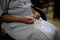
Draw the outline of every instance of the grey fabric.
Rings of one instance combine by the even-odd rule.
[[[36,31],[36,33],[35,31],[33,35],[32,35],[30,40],[50,40],[44,33],[40,31]]]
[[[30,39],[30,40],[49,40],[50,39],[50,37],[52,37],[52,36],[49,36],[49,34],[51,35],[51,34],[53,35],[52,33],[55,33],[56,29],[55,29],[55,26],[52,25],[52,24],[50,24],[49,22],[47,22],[41,19],[39,19],[40,21],[39,21],[40,23],[45,25],[39,26],[39,28],[37,29],[35,27],[34,25],[35,25],[35,23],[36,21],[33,24],[25,24],[25,23],[20,23],[20,22],[3,23],[4,26],[3,27],[5,30],[10,36],[13,37],[14,39],[16,39],[16,40],[29,40]],[[31,3],[30,3],[30,0],[13,0],[10,2],[10,4],[9,4],[9,9],[8,9],[8,12],[11,16],[15,16],[15,17],[28,17],[28,16],[31,17],[32,14],[32,10],[31,10]],[[37,31],[38,29],[39,31]],[[42,29],[42,30],[39,30]],[[41,28],[39,29],[39,28]],[[47,29],[45,30],[45,29]],[[42,31],[40,32],[40,31]],[[45,33],[43,34],[43,33]],[[8,2],[8,1],[7,1]],[[3,8],[4,9],[4,8]],[[37,24],[38,25],[38,24]],[[37,26],[36,27],[37,27]],[[49,31],[48,30],[49,30]],[[41,32],[42,32],[42,33]],[[47,32],[47,33],[46,33]],[[41,34],[40,33],[41,33]],[[47,37],[48,36],[48,37]]]
[[[0,18],[3,12],[2,7],[3,9],[3,3],[2,5],[3,0],[0,0]]]
[[[51,40],[47,37],[49,36],[45,36],[47,35],[42,32],[32,27],[30,27],[22,30],[16,31],[11,30],[13,31],[8,31],[10,30],[6,29],[5,28],[6,32],[8,32],[9,35],[13,38],[17,40]],[[9,27],[9,26],[8,25],[8,27]],[[18,27],[18,26],[17,25],[17,27]]]
[[[0,8],[0,18],[3,13],[3,11],[1,7]]]
[[[8,12],[11,16],[20,17],[31,16],[32,15],[31,6],[30,0],[11,0],[11,3],[10,1],[9,5],[8,9],[9,7]],[[1,2],[2,6],[3,12],[7,12],[6,11],[8,4],[8,3],[10,0],[1,0],[4,2]],[[14,27],[21,24],[25,25],[27,24],[21,23],[13,22],[15,23],[6,23],[11,26],[9,27]],[[2,5],[2,3],[3,3],[3,4]]]
[[[38,26],[34,26],[34,25],[38,25],[38,24],[36,24],[36,22],[34,24],[28,25],[28,24],[23,26],[23,27],[22,24],[18,25],[14,27],[10,27],[11,26],[5,23],[3,28],[5,29],[8,34],[13,38],[17,40],[29,40],[30,39],[30,40],[48,40],[49,39],[49,40],[53,40],[53,38],[55,38],[56,35],[57,35],[58,38],[58,35],[56,34],[57,31],[56,30],[55,26],[52,25],[51,23],[48,22],[41,19],[40,19],[41,20],[40,23],[42,23],[40,24],[41,26],[38,27]],[[42,25],[41,24],[42,24]]]
[[[4,11],[7,7],[7,0],[0,0],[1,5],[0,3],[0,5]]]
[[[15,0],[12,0],[9,5],[9,8],[8,13],[14,16],[18,16],[22,17],[27,16],[31,16],[32,15],[31,6],[30,0],[17,0],[19,1]]]
[[[9,0],[0,0],[0,4],[1,8],[3,11],[3,12],[7,12],[8,4]]]

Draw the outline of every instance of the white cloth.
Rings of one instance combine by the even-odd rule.
[[[4,26],[3,27],[8,34],[12,37],[17,40],[38,40],[36,39],[41,40],[52,40],[54,35],[56,31],[56,30],[55,26],[54,26],[48,22],[43,20],[40,18],[40,20],[36,20],[33,24],[28,24],[15,22],[9,23],[3,23]],[[18,17],[31,16],[32,15],[31,6],[30,0],[12,0],[9,5],[8,13],[12,15],[13,16]],[[40,24],[39,25],[39,23],[40,23]],[[37,27],[37,25],[38,25],[38,26]]]
[[[35,23],[31,25],[29,25],[28,24],[26,26],[21,26],[22,24],[18,25],[17,28],[14,29],[14,27],[12,31],[11,29],[9,30],[10,29],[5,27],[5,30],[8,32],[9,35],[15,39],[17,39],[17,40],[19,39],[19,40],[28,40],[28,37],[30,39],[30,35],[32,37],[31,40],[34,39],[35,40],[35,37],[36,35],[38,35],[38,34],[40,35],[42,35],[41,37],[40,36],[37,36],[37,37],[40,37],[40,38],[37,39],[42,40],[42,39],[40,39],[42,37],[43,38],[42,36],[45,35],[47,38],[46,39],[49,38],[49,40],[53,40],[53,38],[56,32],[56,27],[50,23],[46,21],[45,21],[40,18],[40,20],[35,21]],[[6,23],[5,26],[10,27]],[[43,32],[39,34],[39,32]],[[37,34],[36,32],[38,32]],[[33,36],[34,34],[35,36]],[[37,26],[37,25],[39,25]],[[22,28],[21,28],[22,27]],[[35,33],[36,33],[36,34]],[[43,35],[42,35],[43,34]],[[45,39],[44,40],[45,40]]]

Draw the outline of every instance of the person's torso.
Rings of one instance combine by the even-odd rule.
[[[9,8],[8,13],[15,16],[23,16],[21,17],[25,16],[29,16],[32,15],[31,9],[31,5],[30,0],[12,0],[9,5]]]
[[[31,5],[30,0],[11,0],[9,4],[9,6],[8,13],[12,16],[18,17],[31,16],[32,14]],[[29,25],[27,24],[18,22],[12,22],[10,23],[5,23],[3,24],[7,26],[6,27],[8,30],[12,28],[13,29],[15,29],[18,28],[16,29],[20,28],[24,28],[25,25],[25,27]],[[30,25],[32,24],[28,24]],[[8,28],[8,26],[9,26],[9,27]]]

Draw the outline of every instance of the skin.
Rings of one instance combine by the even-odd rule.
[[[34,22],[33,18],[25,17],[21,18],[20,16],[20,18],[12,16],[6,13],[6,14],[2,16],[2,20],[8,22],[20,22],[28,24],[33,24]],[[33,9],[32,10],[33,16],[35,19],[39,19],[40,15],[40,14]]]
[[[32,8],[33,16],[35,19],[39,19],[40,18],[40,14],[37,12]]]

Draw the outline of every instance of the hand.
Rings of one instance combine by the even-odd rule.
[[[25,17],[24,19],[23,17],[23,22],[27,24],[33,24],[34,22],[35,21],[31,18]]]
[[[33,17],[36,19],[39,19],[40,18],[40,14],[37,12],[36,11]]]

